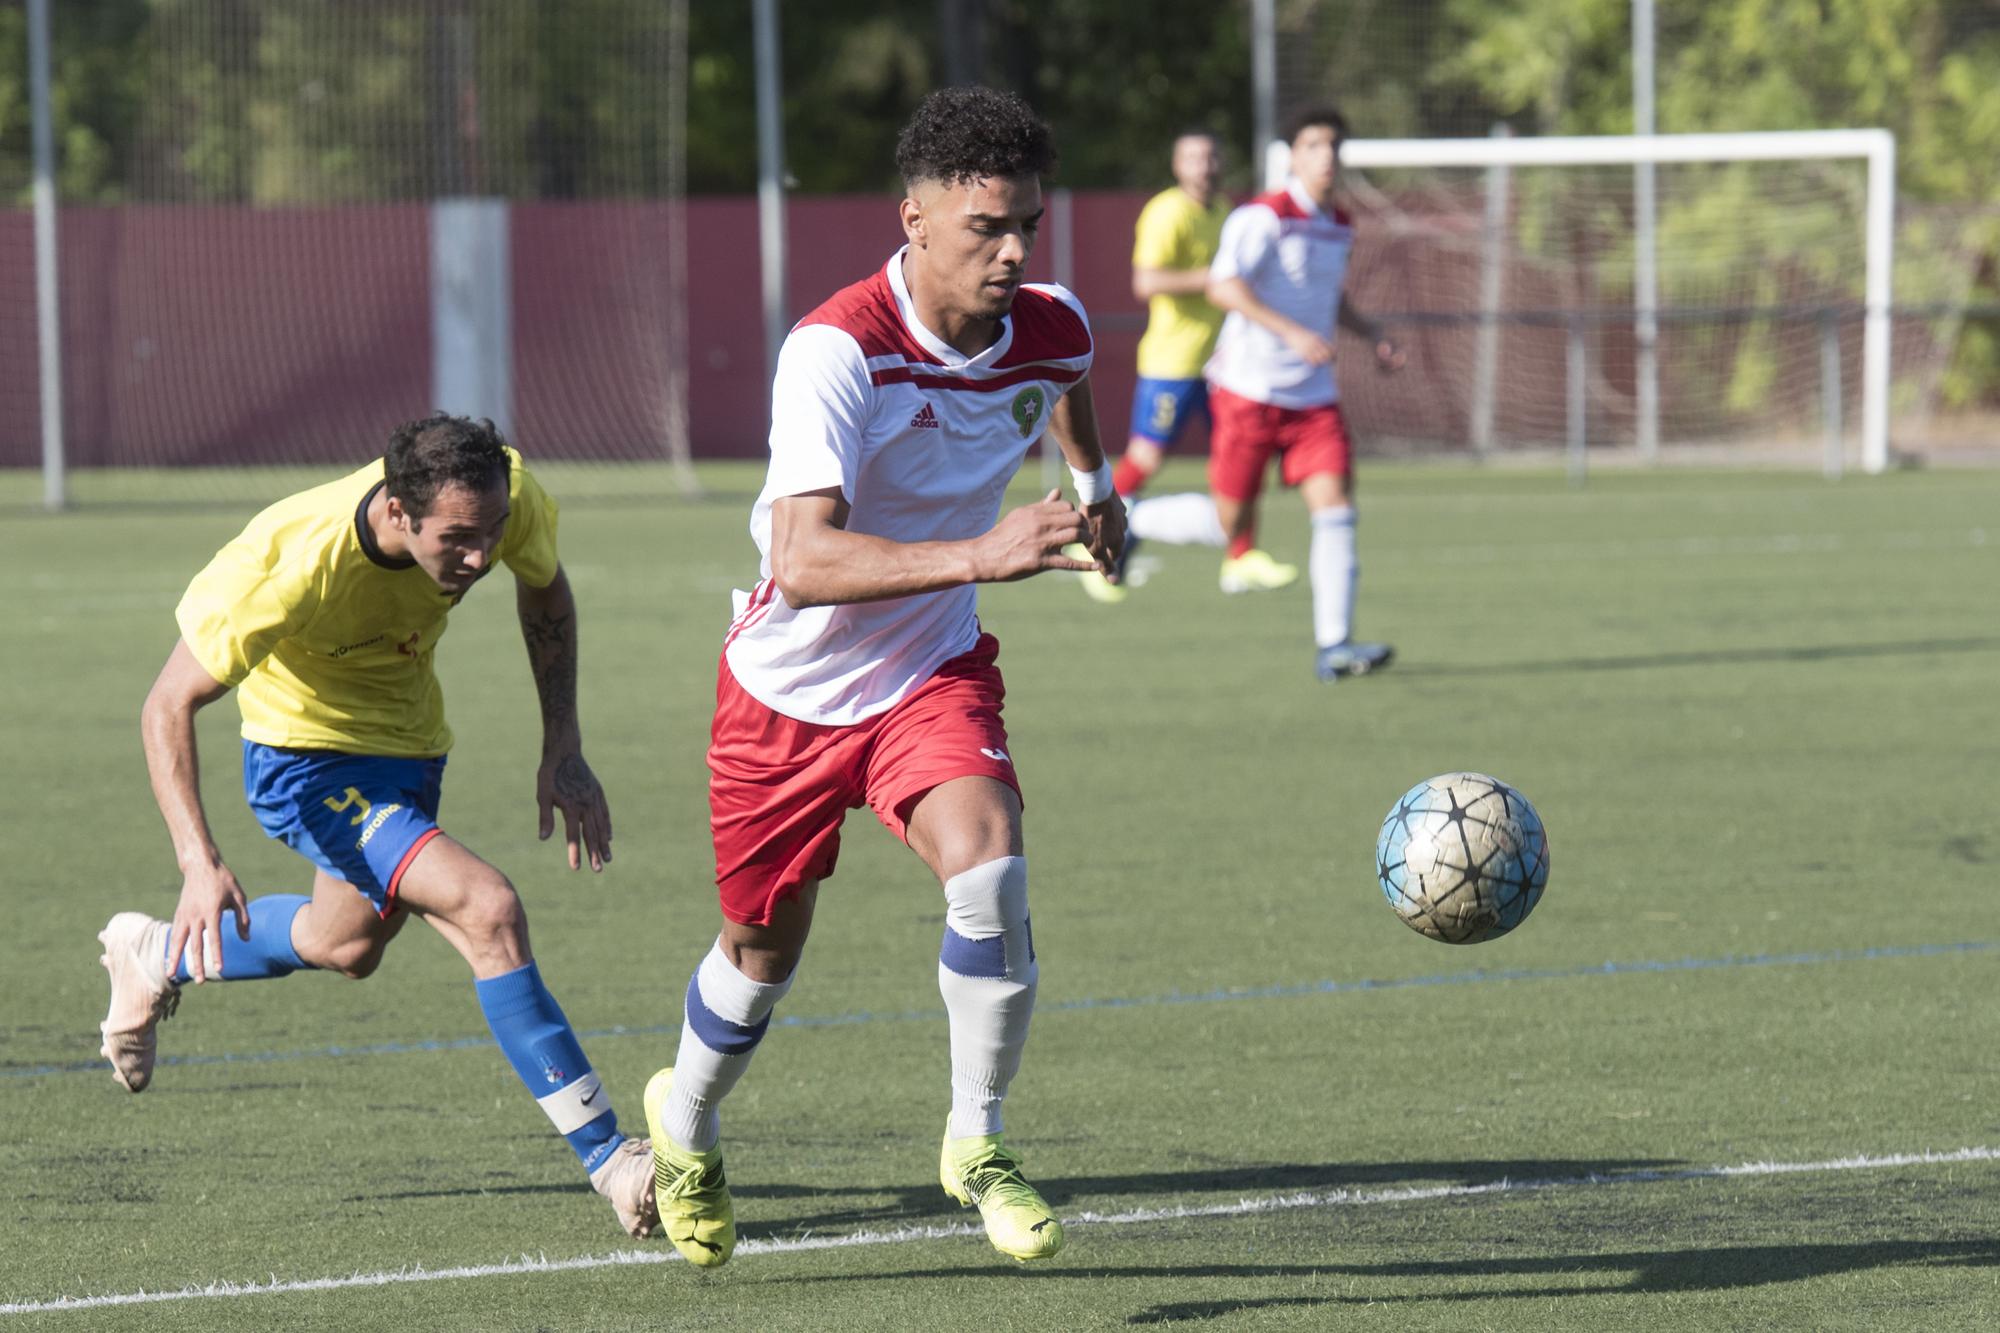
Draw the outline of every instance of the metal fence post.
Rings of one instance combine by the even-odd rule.
[[[1583,485],[1587,474],[1586,443],[1586,391],[1587,357],[1584,319],[1572,311],[1567,322],[1566,392],[1567,396],[1567,458],[1569,479],[1572,485]]]
[[[68,495],[63,414],[57,230],[59,195],[56,181],[50,58],[50,0],[28,0],[27,15],[32,129],[34,234],[44,507],[54,512],[66,507]]]
[[[1819,319],[1820,341],[1822,421],[1825,441],[1824,474],[1828,480],[1840,479],[1844,469],[1843,390],[1838,314],[1833,309],[1821,310]]]
[[[1486,192],[1481,266],[1480,321],[1478,325],[1471,430],[1473,452],[1482,458],[1489,456],[1494,446],[1494,427],[1500,328],[1496,319],[1502,302],[1506,260],[1503,238],[1509,212],[1510,166],[1498,162],[1486,168]],[[1512,132],[1504,123],[1493,126],[1492,137],[1505,138]]]
[[[1053,276],[1057,284],[1075,290],[1074,197],[1070,189],[1058,188],[1050,191],[1048,197],[1048,218]],[[1045,492],[1062,486],[1062,455],[1052,432],[1044,431],[1040,445],[1041,487]],[[1104,451],[1107,459],[1114,455],[1108,440]]]

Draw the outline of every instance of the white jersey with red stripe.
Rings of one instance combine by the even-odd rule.
[[[1350,219],[1341,210],[1322,211],[1293,179],[1286,188],[1258,196],[1235,209],[1225,223],[1217,253],[1210,266],[1210,279],[1242,278],[1265,305],[1333,341],[1336,318],[1354,235]],[[1316,407],[1339,401],[1333,365],[1309,365],[1281,337],[1234,310],[1227,315],[1205,373],[1212,383],[1242,397],[1290,409]]]
[[[968,358],[919,323],[905,283],[900,249],[882,271],[836,294],[795,326],[782,347],[774,382],[769,471],[751,516],[750,531],[762,555],[760,582],[751,593],[736,592],[736,614],[724,644],[730,671],[749,694],[777,712],[808,722],[844,726],[886,711],[977,640],[976,591],[971,585],[884,601],[793,609],[779,593],[771,576],[772,504],[779,498],[837,488],[850,507],[846,529],[907,543],[973,539],[998,521],[1004,489],[1045,429],[1056,400],[1090,370],[1093,345],[1086,315],[1074,295],[1058,285],[1021,286],[994,345]]]

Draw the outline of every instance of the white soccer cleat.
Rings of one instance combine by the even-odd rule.
[[[107,1015],[100,1027],[103,1039],[100,1053],[111,1062],[114,1076],[129,1092],[139,1093],[149,1084],[156,1057],[156,1031],[158,1023],[176,1011],[181,988],[166,977],[165,954],[170,925],[134,911],[115,915],[97,937],[105,950],[99,961],[110,974],[111,1000]]]
[[[655,1189],[653,1157],[649,1140],[626,1137],[611,1154],[590,1176],[592,1187],[612,1204],[622,1228],[634,1238],[645,1238],[651,1234],[659,1220]]]

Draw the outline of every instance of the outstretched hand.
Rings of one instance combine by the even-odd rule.
[[[563,814],[569,868],[577,870],[586,856],[593,871],[600,871],[611,859],[612,825],[605,793],[580,751],[573,750],[545,756],[537,776],[537,796],[540,812],[539,838],[546,841],[554,832],[554,812],[559,807]]]
[[[1010,511],[981,540],[979,582],[1015,581],[1048,570],[1085,571],[1100,567],[1098,560],[1082,560],[1063,554],[1063,546],[1090,541],[1093,533],[1084,513],[1063,499],[1060,490],[1051,490],[1042,501]]]
[[[197,985],[208,979],[211,969],[218,980],[222,977],[221,948],[221,915],[226,911],[234,911],[239,939],[249,940],[250,920],[246,895],[232,872],[220,861],[188,871],[172,922],[168,944],[167,969],[170,978],[186,952],[190,979]]]

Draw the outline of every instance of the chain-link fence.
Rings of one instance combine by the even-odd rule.
[[[768,401],[755,216],[748,7],[666,0],[67,0],[53,5],[64,424],[69,467],[206,495],[247,465],[326,465],[367,456],[395,422],[438,406],[495,416],[533,456],[656,466],[603,470],[620,492],[680,457],[758,454]],[[1072,282],[1094,314],[1106,435],[1119,436],[1141,310],[1128,291],[1131,224],[1148,192],[1163,185],[1172,130],[1205,122],[1247,150],[1251,105],[1249,2],[1158,9],[1087,0],[1047,14],[1011,0],[888,0],[875,6],[781,5],[791,174],[830,193],[792,194],[789,310],[794,316],[881,263],[898,243],[890,162],[894,128],[924,91],[955,71],[1018,87],[1052,120],[1062,145],[1065,231],[1049,231],[1035,273]],[[1511,175],[1496,234],[1490,173],[1350,173],[1350,202],[1361,226],[1352,287],[1361,304],[1398,321],[1415,355],[1402,377],[1346,376],[1362,446],[1431,452],[1561,445],[1581,421],[1592,447],[1634,439],[1632,173],[1596,169]],[[1830,418],[1854,430],[1859,382],[1859,194],[1846,168],[1765,165],[1660,175],[1662,440],[1816,459]],[[1278,102],[1337,101],[1362,136],[1486,136],[1501,119],[1523,134],[1615,122],[1620,32],[1581,30],[1565,39],[1597,56],[1542,52],[1561,86],[1522,92],[1505,78],[1509,30],[1480,27],[1480,4],[1275,0]],[[1996,339],[1989,311],[2000,222],[1971,159],[1963,187],[1912,148],[1895,267],[1894,440],[1909,451],[1984,440]],[[0,468],[34,469],[42,456],[22,0],[0,6]],[[1677,10],[1662,20],[1661,69],[1686,71],[1700,35]],[[1976,6],[1943,4],[1944,41],[1972,42]],[[1477,396],[1481,342],[1502,345],[1490,407]],[[1674,122],[1677,83],[1663,74],[1661,129],[1713,128]],[[1617,26],[1622,4],[1580,7],[1589,24]],[[1239,193],[1253,183],[1247,152],[1229,177]]]

